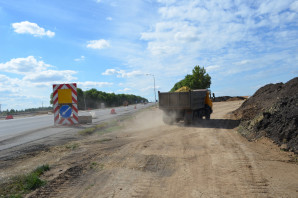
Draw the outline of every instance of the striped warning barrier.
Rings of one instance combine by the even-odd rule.
[[[77,87],[76,83],[71,83],[73,84],[54,84],[53,87],[53,97],[54,117],[54,121],[55,125],[69,125],[78,124],[78,115],[77,94]],[[66,108],[66,111],[62,113],[60,112],[60,108],[64,106],[62,105],[68,105],[72,108]],[[66,113],[70,115],[69,117],[65,117],[65,113]]]

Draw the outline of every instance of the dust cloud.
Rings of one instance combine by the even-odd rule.
[[[140,112],[133,117],[133,119],[129,120],[130,121],[124,123],[124,127],[126,128],[126,131],[133,131],[131,132],[146,130],[160,127],[166,125],[163,123],[162,116],[163,112],[157,108],[155,107],[148,110]]]

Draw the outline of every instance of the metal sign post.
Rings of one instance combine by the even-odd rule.
[[[78,124],[78,116],[77,95],[77,88],[76,83],[71,83],[73,84],[54,84],[53,87],[53,96],[54,116],[54,124],[57,125],[69,125]]]

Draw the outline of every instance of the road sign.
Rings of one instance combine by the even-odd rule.
[[[54,84],[53,87],[53,97],[54,117],[54,121],[55,125],[67,125],[78,124],[78,116],[77,95],[77,88],[76,83],[71,83],[73,84]]]
[[[62,107],[61,105],[60,111],[60,115],[64,118],[69,118],[71,116],[72,110],[71,106],[67,105],[63,105]]]
[[[72,103],[72,94],[71,89],[59,89],[58,92],[58,102],[59,104],[63,104]]]

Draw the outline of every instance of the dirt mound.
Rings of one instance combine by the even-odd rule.
[[[213,102],[217,102],[228,101],[232,101],[243,100],[247,99],[247,97],[237,96],[233,97],[229,96],[222,96],[218,97],[215,97],[215,99],[213,99]]]
[[[271,138],[276,143],[283,146],[284,150],[289,150],[298,153],[298,77],[297,77],[285,83],[269,84],[257,90],[255,94],[242,104],[240,108],[233,112],[236,118],[241,119],[241,123],[239,127],[239,132],[250,140],[264,136]]]

